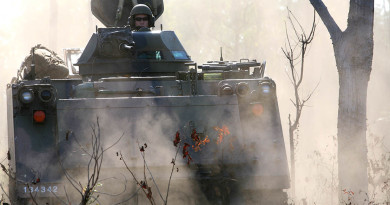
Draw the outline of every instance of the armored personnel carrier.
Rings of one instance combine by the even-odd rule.
[[[160,17],[164,9],[162,0],[92,0],[92,13],[108,28],[99,28],[92,36],[75,64],[68,63],[72,77],[66,79],[36,78],[33,72],[28,79],[20,79],[7,86],[9,152],[8,156],[9,166],[6,170],[10,179],[9,194],[11,203],[16,204],[139,204],[285,204],[287,199],[285,189],[289,188],[289,174],[278,106],[275,82],[264,75],[265,65],[254,60],[243,59],[236,61],[210,61],[200,66],[193,62],[173,31],[143,29],[133,32],[126,20],[134,6],[141,3],[149,6],[155,18]],[[68,53],[67,60],[71,58],[74,53]]]

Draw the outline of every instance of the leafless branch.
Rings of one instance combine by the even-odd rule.
[[[124,186],[123,190],[120,192],[115,194],[109,193],[98,191],[97,190],[94,192],[101,194],[111,196],[119,196],[125,192],[127,188],[125,187],[127,187],[126,183],[127,185],[127,180],[125,176],[121,173],[119,173],[123,176],[124,180],[124,183],[123,181]],[[113,179],[118,179],[115,177],[111,177],[109,178],[104,179],[100,180],[99,179],[99,183],[100,183],[106,180]],[[118,181],[120,181],[119,178]]]
[[[9,196],[5,190],[4,189],[2,184],[0,184],[0,187],[1,189],[8,199],[9,200],[11,200]],[[2,202],[1,200],[0,202]]]
[[[98,193],[95,189],[100,181],[100,172],[102,167],[104,155],[105,152],[117,144],[122,138],[124,134],[115,142],[104,150],[101,141],[101,135],[99,119],[97,116],[96,124],[91,124],[91,128],[92,132],[90,136],[91,152],[88,151],[79,141],[74,133],[71,130],[70,133],[73,138],[82,151],[90,157],[88,161],[87,168],[87,181],[84,187],[81,182],[72,177],[70,173],[66,170],[61,160],[59,162],[65,176],[70,183],[73,187],[81,196],[81,204],[84,205],[90,202],[91,199],[98,202],[98,197],[93,196],[94,193]],[[109,193],[103,193],[99,192],[99,193],[109,195]],[[68,201],[70,200],[66,194]]]
[[[64,185],[64,190],[66,195],[67,201],[68,202],[63,201],[60,197],[53,192],[50,193],[53,194],[56,198],[58,200],[65,205],[70,205],[71,203],[68,196],[67,192],[65,188],[65,187]]]
[[[288,18],[290,22],[291,27],[292,27],[297,38],[298,39],[300,39],[300,37],[302,34],[303,33],[304,35],[304,30],[302,26],[293,14],[289,8],[287,8],[288,12]],[[295,21],[299,26],[301,29],[301,34],[299,34],[295,26],[295,24],[292,19],[291,16],[293,17]]]
[[[292,47],[291,42],[287,29],[286,25],[286,37],[288,46],[285,46],[282,50],[288,60],[290,67],[291,72],[289,78],[291,79],[294,89],[295,97],[295,101],[291,101],[296,108],[296,116],[294,121],[291,125],[292,130],[295,130],[299,122],[299,119],[301,115],[302,107],[303,109],[302,103],[306,102],[308,99],[302,101],[298,92],[304,76],[304,66],[305,58],[307,47],[312,41],[314,37],[316,26],[315,10],[314,12],[313,23],[309,34],[307,35],[304,30],[302,26],[297,19],[293,13],[288,9],[288,18],[292,28],[293,28],[295,35],[297,39],[297,44]],[[297,45],[301,48],[298,56],[300,56],[300,69],[299,74],[295,67],[295,62],[296,58],[294,58],[294,49],[291,48],[298,46]],[[294,23],[298,24],[301,30],[301,34],[299,34]],[[309,95],[311,96],[313,92]]]
[[[177,158],[178,154],[179,151],[181,147],[181,143],[179,143],[177,147],[177,148],[176,152],[175,157],[176,158],[172,159],[172,168],[169,180],[168,182],[167,193],[165,201],[165,205],[167,205],[168,201],[168,197],[169,193],[170,185],[172,177],[176,163]]]
[[[323,2],[321,1],[323,0],[310,0],[310,2],[319,15],[321,19],[324,23],[331,36],[333,43],[335,43],[341,35],[342,33],[341,29],[339,27],[333,18],[330,14],[327,8]]]
[[[1,162],[0,165],[4,173],[11,179],[16,180],[15,176],[12,176],[11,172],[8,170],[7,169],[5,166],[5,164],[4,166]]]
[[[81,204],[87,204],[90,200],[94,192],[94,188],[95,188],[98,182],[103,159],[103,149],[101,145],[101,136],[100,129],[99,118],[97,118],[97,124],[96,122],[97,130],[96,129],[95,125],[91,126],[92,131],[91,136],[92,151],[91,156],[88,163],[87,170],[87,175],[88,179],[86,187],[81,190],[78,190],[82,193],[81,195],[82,199]],[[82,187],[81,183],[79,182],[80,186]],[[92,168],[92,173],[90,173],[90,172]]]
[[[64,185],[64,189],[67,200],[70,205],[70,200],[67,192],[65,187]]]
[[[295,38],[294,42],[297,42],[293,45],[292,45],[288,30],[286,24],[285,34],[286,32],[286,40],[287,42],[282,50],[285,56],[288,61],[290,69],[290,73],[288,76],[293,86],[294,91],[295,99],[290,99],[295,108],[295,117],[293,120],[291,114],[288,115],[289,131],[290,146],[291,154],[290,156],[291,160],[291,172],[292,194],[294,198],[295,192],[295,150],[298,144],[298,136],[299,136],[296,132],[299,127],[299,122],[302,112],[303,108],[305,104],[311,97],[315,89],[310,93],[308,97],[302,100],[299,91],[301,85],[303,80],[304,74],[304,66],[306,53],[308,45],[312,42],[314,36],[317,23],[316,22],[316,15],[314,10],[313,23],[309,34],[307,35],[303,27],[293,13],[288,8],[288,17],[289,23],[292,28]],[[293,135],[297,135],[295,139]],[[300,28],[298,30],[296,25]],[[298,63],[295,62],[299,59]],[[300,48],[299,50],[295,48]]]
[[[29,190],[29,194],[30,198],[35,205],[39,205],[38,204],[36,201],[35,196],[32,195],[32,191],[30,190],[30,186],[27,182],[25,185],[26,185],[28,190]]]
[[[1,163],[0,164],[1,168],[4,173],[8,176],[10,180],[14,181],[16,183],[22,184],[26,186],[29,193],[29,196],[32,201],[33,204],[38,205],[36,198],[37,194],[33,195],[32,192],[33,192],[31,188],[30,190],[30,183],[36,185],[34,184],[39,183],[40,179],[39,173],[32,169],[31,170],[32,173],[34,173],[34,175],[33,179],[25,181],[17,179],[15,173],[12,173],[12,171],[8,169]],[[0,183],[0,186],[2,190],[9,200],[10,200],[11,204],[17,204],[20,202],[16,201],[12,201],[8,194],[5,191],[2,185]]]
[[[138,189],[128,198],[127,199],[116,204],[113,205],[119,205],[124,203],[130,200],[136,196],[137,196],[138,193],[141,188],[142,187],[138,187]]]
[[[148,184],[147,186],[146,181],[144,183],[146,184],[141,183],[136,177],[135,175],[131,170],[127,164],[121,152],[120,153],[120,160],[122,160],[127,170],[129,171],[137,185],[139,186],[144,193],[147,198],[152,205],[156,204],[155,203],[153,198],[152,197],[152,196],[149,197],[147,192],[144,190],[148,188]]]
[[[143,159],[144,163],[144,180],[146,181],[145,167],[146,167],[151,177],[154,184],[155,185],[158,192],[162,200],[165,201],[159,189],[157,184],[156,183],[152,173],[151,172],[149,168],[145,159],[145,152],[140,152],[141,155]],[[141,147],[138,142],[137,142],[139,147]]]
[[[317,83],[316,87],[310,92],[312,93],[308,93],[310,94],[302,101],[305,102],[309,101],[312,96],[317,89],[319,85],[319,83]]]
[[[65,176],[70,183],[74,188],[76,190],[82,195],[81,189],[82,191],[82,185],[81,187],[80,183],[76,182],[78,181],[74,179],[67,171],[63,165],[64,164],[60,161],[62,160],[59,160],[59,165],[60,163],[61,168],[63,171]],[[76,186],[76,185],[80,185],[80,189]]]
[[[81,145],[81,144],[78,140],[77,138],[71,130],[69,135],[74,136],[75,141],[81,150],[86,154],[91,157],[92,157],[92,154],[89,153],[85,147]]]

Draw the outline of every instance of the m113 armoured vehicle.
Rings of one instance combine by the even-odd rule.
[[[25,79],[20,79],[7,86],[9,152],[8,153],[9,166],[7,170],[10,179],[9,192],[11,202],[18,204],[79,204],[86,193],[90,191],[90,202],[101,204],[236,204],[285,204],[287,197],[285,191],[289,186],[289,174],[274,81],[264,75],[265,63],[244,59],[237,62],[225,61],[211,61],[199,66],[192,61],[173,31],[152,30],[132,31],[126,22],[132,7],[140,3],[148,5],[157,19],[164,11],[163,0],[92,0],[92,13],[108,28],[97,28],[75,65],[70,64],[72,77],[65,79],[37,78],[33,72]],[[97,183],[90,186],[88,179],[96,179]],[[69,60],[74,53],[67,52]]]

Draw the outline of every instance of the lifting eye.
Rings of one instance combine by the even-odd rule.
[[[32,90],[28,89],[24,89],[20,91],[19,96],[20,101],[25,104],[28,104],[32,102],[34,98],[34,94]]]

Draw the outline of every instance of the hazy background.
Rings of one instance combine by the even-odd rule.
[[[267,61],[266,74],[276,81],[283,128],[288,152],[288,113],[295,113],[290,100],[293,96],[293,91],[286,72],[288,64],[281,50],[285,43],[285,23],[287,19],[287,7],[294,13],[308,33],[312,22],[313,9],[308,0],[277,0],[273,1],[259,0],[165,0],[165,12],[156,25],[157,29],[162,22],[164,30],[174,30],[192,59],[200,64],[204,63],[208,60],[219,60],[219,47],[223,47],[225,60],[238,60],[242,58],[256,59],[260,61]],[[309,204],[335,204],[337,195],[334,189],[337,184],[337,162],[335,157],[337,149],[335,139],[337,132],[338,78],[330,36],[317,15],[318,25],[314,40],[308,50],[304,80],[301,90],[302,96],[307,96],[319,82],[317,89],[303,112],[299,129],[299,143],[297,149],[297,197],[294,201],[302,203],[305,199]],[[68,0],[64,1],[44,0],[16,0],[10,1],[0,0],[0,146],[0,162],[6,163],[7,140],[6,107],[6,84],[9,83],[32,46],[39,44],[46,46],[63,56],[63,48],[84,48],[96,25],[102,26],[90,12],[90,0]],[[390,152],[389,133],[387,129],[390,124],[390,107],[388,103],[390,99],[390,80],[389,58],[390,50],[390,18],[388,0],[376,0],[376,12],[374,34],[374,55],[373,68],[368,90],[368,118],[369,130],[368,141],[370,142],[369,153],[371,159],[380,158],[381,154]],[[323,0],[330,12],[342,30],[346,28],[349,0]],[[373,139],[385,139],[375,144]],[[382,178],[376,179],[379,184],[386,179]],[[377,198],[382,194],[377,192]]]

